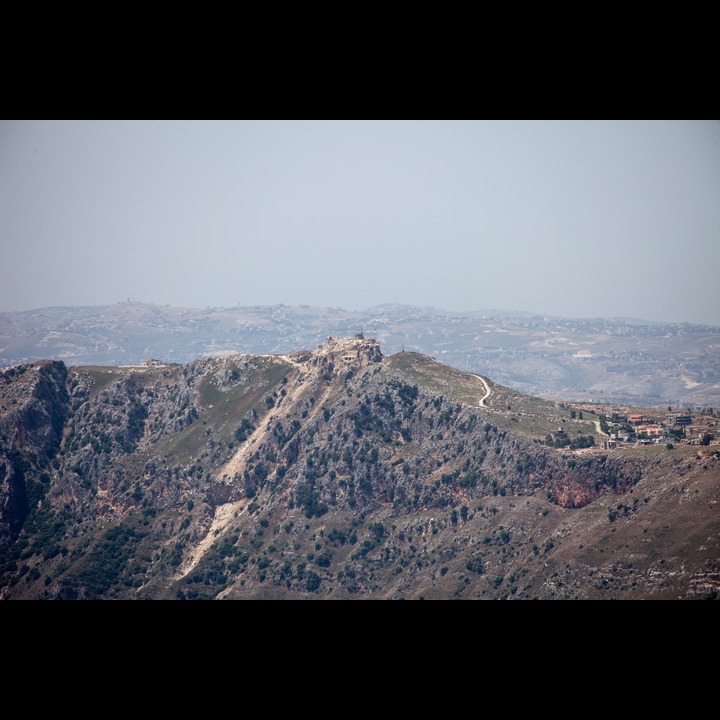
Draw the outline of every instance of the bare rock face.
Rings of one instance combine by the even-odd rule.
[[[309,359],[310,364],[316,367],[320,367],[329,372],[345,372],[349,370],[358,371],[373,363],[380,363],[383,357],[377,339],[366,339],[360,335],[353,338],[346,338],[328,337],[325,343],[318,346]]]
[[[8,542],[14,534],[18,532],[27,512],[27,503],[22,482],[18,480],[14,464],[7,454],[3,453],[0,457],[0,542]]]
[[[41,361],[0,370],[0,542],[7,542],[18,533],[29,511],[49,484],[48,472],[50,461],[58,449],[68,411],[69,397],[66,387],[67,371],[63,363],[54,361]]]

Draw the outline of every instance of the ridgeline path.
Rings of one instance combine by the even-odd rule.
[[[490,396],[492,392],[490,387],[484,378],[479,375],[473,374],[482,384],[484,388],[484,396],[480,399],[479,404],[480,407],[488,407],[486,401]]]

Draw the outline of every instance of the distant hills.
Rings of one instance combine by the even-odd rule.
[[[196,358],[241,353],[283,353],[299,347],[314,347],[328,336],[352,336],[361,329],[379,340],[383,353],[391,354],[404,349],[424,353],[459,369],[480,373],[519,391],[554,400],[598,401],[695,407],[720,407],[720,328],[706,325],[648,322],[630,318],[572,319],[506,311],[449,312],[438,309],[386,303],[363,311],[286,305],[220,308],[183,308],[141,303],[120,303],[106,306],[45,308],[27,312],[0,312],[0,367],[43,359],[59,359],[69,365],[96,364],[108,365],[137,364],[144,358],[156,358],[168,363],[186,363]]]

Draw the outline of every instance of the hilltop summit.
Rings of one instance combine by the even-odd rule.
[[[336,365],[349,367],[364,368],[370,363],[380,363],[383,357],[378,340],[373,338],[365,339],[363,333],[359,332],[354,338],[346,338],[329,336],[323,344],[319,345],[313,354],[314,364],[334,369]]]

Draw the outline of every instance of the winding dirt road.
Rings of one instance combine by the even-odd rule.
[[[602,431],[601,427],[600,422],[599,420],[593,420],[592,423],[596,426],[597,432],[601,437],[606,439],[610,439],[611,435]]]
[[[480,407],[487,407],[486,401],[490,396],[492,391],[489,385],[484,378],[478,375],[474,375],[482,384],[484,388],[484,396],[480,399],[479,404]]]

